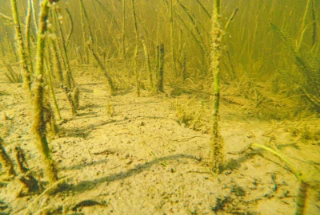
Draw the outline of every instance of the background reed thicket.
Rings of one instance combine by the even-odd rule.
[[[225,31],[223,43],[221,70],[222,84],[238,86],[238,93],[249,98],[252,93],[256,98],[261,94],[258,89],[263,85],[267,90],[276,94],[283,93],[289,96],[302,94],[297,85],[308,85],[299,71],[299,65],[295,64],[296,59],[272,27],[271,23],[289,39],[292,46],[314,71],[313,75],[319,75],[320,59],[319,25],[320,21],[319,9],[320,5],[319,1],[284,0],[280,1],[272,0],[230,0],[221,2],[222,25],[225,25],[234,11],[238,10],[233,20]],[[147,52],[149,57],[151,68],[155,68],[157,46],[163,43],[165,48],[165,82],[170,83],[171,87],[177,86],[185,80],[190,79],[184,86],[190,83],[194,85],[211,86],[212,80],[212,74],[209,70],[210,66],[210,36],[211,28],[210,19],[212,8],[212,2],[208,0],[173,0],[171,6],[171,0],[159,0],[155,1],[141,0],[135,0],[136,19],[139,30],[139,40],[144,42],[139,45],[137,56],[137,68],[141,74],[141,81],[146,82],[149,75],[145,60]],[[117,0],[107,1],[101,0],[83,1],[86,13],[83,14],[80,2],[76,0],[59,1],[59,13],[63,31],[66,38],[71,31],[70,16],[73,22],[72,33],[67,43],[67,54],[72,65],[97,65],[86,43],[91,40],[93,48],[111,73],[118,74],[134,75],[133,66],[136,46],[136,37],[134,21],[132,14],[132,2],[127,0]],[[1,59],[11,63],[17,62],[17,48],[14,41],[14,30],[7,19],[2,18],[0,24],[0,53]],[[27,1],[18,0],[21,22],[25,25],[25,15],[27,11]],[[0,0],[1,8],[0,12],[10,17],[10,1]],[[31,38],[34,42],[36,27],[32,23],[31,28]],[[39,14],[38,1],[34,1],[35,7],[35,16]],[[57,30],[58,40],[62,48],[61,35]],[[35,53],[35,46],[31,45],[31,53]],[[69,17],[66,8],[71,12]],[[201,89],[207,92],[211,89]],[[315,97],[318,92],[313,92]]]

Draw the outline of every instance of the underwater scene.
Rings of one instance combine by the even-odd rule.
[[[0,215],[171,215],[320,215],[320,0],[22,0],[0,0]]]

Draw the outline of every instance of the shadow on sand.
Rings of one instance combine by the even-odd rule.
[[[194,156],[190,155],[182,154],[175,154],[177,155],[173,155],[167,156],[150,161],[143,164],[139,164],[137,165],[133,168],[123,172],[122,171],[118,173],[103,177],[94,179],[89,181],[83,181],[77,184],[68,186],[63,190],[65,191],[69,191],[81,193],[94,188],[99,184],[106,182],[111,182],[128,178],[134,175],[138,174],[151,168],[153,165],[161,163],[164,161],[172,160],[176,160],[180,158],[187,159],[196,160],[194,161],[199,161],[199,159]]]

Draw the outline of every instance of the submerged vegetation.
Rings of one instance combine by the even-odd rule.
[[[303,215],[307,209],[308,190],[319,188],[319,161],[307,163],[311,166],[313,178],[298,171],[292,161],[283,155],[279,147],[248,142],[242,151],[233,154],[244,156],[239,158],[230,157],[230,148],[237,148],[223,138],[223,120],[235,114],[239,119],[272,120],[276,127],[271,133],[278,129],[278,122],[289,120],[296,121],[319,117],[320,106],[320,1],[295,1],[199,0],[159,0],[155,1],[139,0],[93,0],[70,0],[66,1],[52,0],[9,0],[0,0],[0,56],[1,60],[0,75],[5,78],[0,84],[11,84],[10,88],[19,88],[22,82],[25,93],[24,100],[28,107],[12,117],[7,116],[7,106],[5,102],[1,103],[2,117],[0,139],[0,190],[4,187],[14,190],[12,196],[0,200],[0,214],[8,214],[16,210],[8,202],[27,196],[33,196],[26,208],[22,208],[26,214],[66,214],[79,208],[99,205],[104,206],[110,204],[89,199],[51,207],[35,206],[43,196],[89,189],[95,184],[127,178],[159,163],[166,169],[169,161],[183,159],[200,162],[206,174],[220,186],[222,176],[227,176],[240,168],[243,161],[260,152],[254,148],[263,149],[275,156],[269,159],[276,163],[278,158],[280,166],[292,173],[299,180],[299,188],[296,197],[296,215]],[[89,182],[83,181],[72,184],[67,181],[74,176],[61,174],[59,169],[64,169],[57,163],[64,163],[63,159],[55,160],[57,149],[53,149],[52,142],[69,135],[86,139],[90,131],[111,123],[118,125],[132,122],[126,115],[122,119],[116,118],[120,100],[116,104],[114,98],[129,95],[134,90],[136,98],[125,97],[126,102],[131,102],[128,112],[136,109],[145,98],[169,99],[175,112],[174,117],[180,127],[188,127],[202,135],[210,134],[203,155],[176,154],[159,157],[147,143],[150,137],[135,142],[146,149],[153,159],[128,170],[126,174],[118,173]],[[237,206],[260,200],[244,200],[250,191],[257,189],[257,181],[252,182],[251,190],[230,181],[230,192],[224,196],[214,195],[215,203],[210,203],[210,212],[217,214],[221,212],[244,214],[252,213]],[[28,159],[33,156],[33,148],[28,151],[23,150],[23,145],[20,141],[13,147],[9,137],[15,125],[15,117],[32,117],[32,129],[22,129],[26,136],[23,142],[34,144],[40,166],[34,167],[28,164]],[[84,117],[89,117],[100,97],[104,97],[103,106],[107,120],[82,130],[65,129],[64,125]],[[291,132],[292,137],[300,136],[297,144],[311,142],[319,148],[318,130],[310,132],[305,123],[303,128],[286,126],[286,132]],[[130,135],[151,127],[143,120],[169,118],[170,113],[164,117],[142,117],[140,113],[133,117],[142,121],[135,122],[134,128],[127,129]],[[98,164],[102,161],[92,161],[95,155],[116,155],[120,158],[119,152],[107,149],[103,151],[93,152],[79,147],[81,154],[88,153],[92,163],[84,163],[83,167]],[[127,149],[125,157],[127,167],[133,162],[135,155]],[[222,105],[231,105],[233,113],[227,116]],[[103,85],[103,90],[84,80],[94,80]],[[0,92],[0,99],[11,96],[7,89]],[[162,108],[158,106],[153,110],[145,110],[144,114],[159,112]],[[191,214],[205,213],[196,209],[188,209]],[[175,174],[177,166],[170,166],[170,174]],[[167,199],[174,198],[164,192],[161,197]],[[255,134],[241,134],[250,140]],[[269,143],[277,137],[264,135],[270,139]],[[180,129],[166,128],[173,133]],[[276,183],[272,172],[272,183]],[[265,198],[271,198],[269,194],[264,194]],[[198,136],[183,138],[189,140]],[[188,170],[187,173],[201,171]],[[89,98],[87,92],[93,92]],[[34,138],[28,138],[29,132]],[[184,142],[177,139],[172,142]]]

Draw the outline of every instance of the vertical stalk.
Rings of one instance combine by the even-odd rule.
[[[173,0],[170,0],[170,29],[171,45],[171,55],[173,71],[175,76],[177,77],[176,61],[175,56],[175,50],[174,45],[175,47],[174,35],[175,37],[174,32],[174,27],[173,10]]]
[[[18,9],[17,8],[17,4],[16,0],[11,0],[11,6],[13,18],[15,26],[16,36],[18,44],[19,49],[19,53],[20,59],[22,63],[23,79],[24,83],[24,87],[27,91],[28,97],[31,98],[31,82],[30,71],[28,65],[28,59],[27,54],[25,51],[25,46],[23,41],[21,27],[19,19]]]
[[[158,80],[159,78],[158,79],[159,74],[158,76],[159,64],[159,46],[160,45],[156,46],[155,53],[155,86],[157,91],[158,87]]]
[[[316,17],[315,0],[312,0],[312,48],[315,45],[317,36],[317,17]]]
[[[126,0],[122,0],[123,13],[122,22],[122,51],[124,61],[126,58],[125,39],[125,34],[126,30],[125,26],[126,22],[125,23],[126,17],[125,1]]]
[[[250,42],[251,46],[248,46],[249,52],[250,52],[248,58],[254,60],[257,56],[255,51],[255,47],[257,47],[256,42],[256,41],[258,30],[261,26],[259,26],[259,20],[261,9],[261,3],[260,3],[257,10],[255,18],[255,22],[253,31],[252,36],[253,37],[249,39],[251,40]]]
[[[59,108],[56,98],[53,86],[52,79],[51,79],[54,69],[52,68],[54,68],[52,60],[53,58],[50,47],[48,47],[46,51],[47,51],[47,58],[45,60],[48,72],[47,79],[49,87],[49,88],[52,98],[54,105],[55,110],[59,120],[61,119],[60,109]]]
[[[54,70],[56,74],[57,75],[58,75],[59,82],[62,83],[66,84],[64,80],[63,73],[62,65],[61,64],[60,60],[61,56],[59,54],[58,47],[57,47],[58,45],[55,37],[50,37],[49,42],[50,47],[51,45],[51,51],[53,55],[54,65]]]
[[[106,68],[103,64],[99,58],[97,54],[94,50],[90,43],[87,44],[89,49],[92,53],[99,66],[103,72],[105,77],[107,78],[107,87],[109,91],[110,95],[113,95],[115,88],[112,80],[106,69]]]
[[[82,4],[80,0],[80,14],[81,20],[82,36],[84,48],[84,52],[86,56],[86,64],[89,64],[90,63],[89,56],[89,50],[87,48],[86,44],[87,40],[86,37],[85,24],[84,17],[83,2]]]
[[[309,185],[301,180],[300,179],[299,189],[296,204],[296,208],[295,215],[304,215],[305,213],[306,204],[307,198],[307,193]]]
[[[32,0],[29,0],[28,3],[28,8],[26,20],[25,34],[26,42],[26,49],[28,53],[29,59],[29,64],[31,72],[33,73],[33,63],[31,58],[32,54],[31,55],[30,40],[30,27],[32,8]]]
[[[43,0],[41,4],[41,8],[39,26],[37,38],[36,66],[35,73],[36,78],[33,85],[34,93],[34,114],[33,131],[36,141],[37,147],[40,152],[42,159],[46,176],[51,184],[55,183],[57,180],[57,172],[55,166],[51,157],[50,151],[48,146],[48,142],[46,134],[46,124],[44,116],[44,82],[43,62],[44,58],[45,40],[47,29],[47,22],[49,10],[49,0]]]
[[[182,66],[181,71],[182,69],[181,74],[182,72],[181,76],[182,74],[182,80],[185,81],[187,77],[187,66],[186,53],[184,50],[182,53]]]
[[[37,22],[38,18],[37,20],[34,4],[34,0],[30,0],[32,1],[32,6],[31,4],[32,8],[32,13],[34,22],[34,26],[36,33],[38,30],[38,26]]]
[[[203,44],[192,30],[192,28],[190,28],[185,20],[177,13],[176,14],[177,18],[179,19],[184,26],[190,33],[193,38],[198,46],[201,48],[202,52],[202,55],[203,53],[206,57],[210,56],[208,54],[208,52],[204,44],[204,42]]]
[[[153,90],[153,80],[151,68],[150,61],[150,59],[146,45],[143,39],[142,42],[142,43],[144,50],[145,57],[146,61],[146,65],[149,75],[149,81],[151,90]]]
[[[65,40],[64,33],[61,24],[58,19],[57,16],[57,11],[54,11],[54,16],[57,21],[58,27],[59,29],[62,42],[63,51],[62,53],[63,55],[66,68],[66,75],[65,80],[67,83],[67,87],[70,89],[68,90],[73,90],[75,86],[75,83],[73,78],[72,73],[69,62],[67,46]]]
[[[3,43],[2,42],[0,48],[1,46],[1,52],[3,57],[5,58],[6,57],[6,53],[5,52]]]
[[[210,158],[213,161],[212,166],[212,170],[215,174],[219,174],[219,167],[222,165],[224,156],[223,155],[223,141],[219,131],[218,122],[219,124],[219,113],[220,91],[220,65],[221,49],[222,31],[220,21],[221,17],[220,16],[220,0],[214,0],[212,19],[212,35],[211,58],[211,69],[214,79],[214,90],[213,119],[213,128],[211,136],[210,145],[211,147]]]
[[[91,43],[92,42],[94,42],[93,34],[92,33],[91,26],[90,24],[88,15],[84,5],[83,0],[80,0],[81,8],[83,12],[84,17],[87,23],[90,36]]]
[[[156,89],[158,93],[163,93],[164,91],[163,83],[164,67],[164,45],[162,42],[158,47],[157,45],[157,50],[156,57],[157,55],[156,68]]]
[[[306,4],[306,6],[303,17],[300,30],[301,33],[299,43],[298,41],[298,45],[296,51],[300,51],[300,50],[304,36],[305,32],[305,29],[304,29],[306,25],[306,19],[308,12],[309,5],[311,4],[311,0],[308,0]]]
[[[180,27],[179,31],[178,40],[178,47],[179,57],[181,57],[182,51],[182,46],[183,48],[182,44],[182,40],[183,34],[182,35],[182,30]]]
[[[177,1],[181,7],[187,15],[193,26],[194,31],[195,29],[196,34],[199,39],[198,39],[202,44],[206,51],[206,55],[208,56],[208,51],[206,50],[205,41],[201,33],[199,28],[198,27],[198,23],[199,23],[197,19],[188,9],[180,0],[177,0]],[[191,27],[190,28],[191,30]]]
[[[136,45],[135,43],[134,60],[134,72],[136,83],[136,93],[139,98],[140,94],[140,76],[137,70],[138,53],[139,51],[139,34],[137,22],[136,16],[135,5],[135,0],[131,0],[132,4],[132,11],[134,22],[135,36],[136,42],[135,40]]]
[[[70,106],[72,115],[74,116],[76,115],[79,103],[79,90],[76,86],[72,73],[69,61],[67,45],[67,43],[65,40],[63,29],[59,19],[58,18],[58,13],[57,9],[53,10],[52,11],[52,16],[54,19],[59,30],[61,39],[61,43],[63,51],[62,52],[60,46],[56,40],[52,41],[53,47],[56,56],[56,62],[58,66],[59,70],[60,80],[63,76],[64,83],[65,85],[66,86],[62,85],[62,88],[66,95]],[[66,69],[66,70],[65,74],[62,74],[61,68],[59,68],[59,56],[62,57],[63,62]],[[53,26],[51,29],[52,33],[54,31]]]
[[[74,30],[74,25],[72,17],[70,12],[68,8],[65,9],[68,15],[68,16],[70,23],[70,30],[68,35],[66,39],[67,46],[69,44],[71,36]]]

